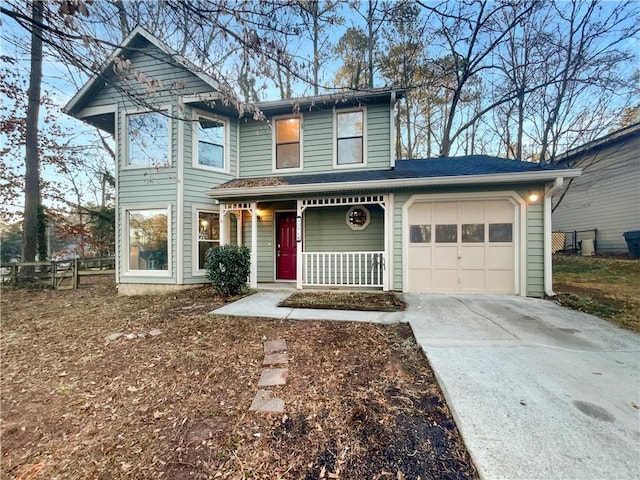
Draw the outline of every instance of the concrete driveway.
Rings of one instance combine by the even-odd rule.
[[[489,479],[640,479],[640,336],[617,328],[598,318],[560,307],[549,301],[516,297],[495,296],[404,294],[409,306],[403,320],[409,321],[439,380],[466,444],[482,477]]]

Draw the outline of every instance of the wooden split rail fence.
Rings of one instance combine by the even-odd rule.
[[[83,276],[104,275],[111,275],[115,273],[115,257],[105,257],[101,258],[78,258],[69,260],[36,262],[13,262],[0,264],[1,282],[16,286],[24,282],[46,282],[54,289],[77,289]]]

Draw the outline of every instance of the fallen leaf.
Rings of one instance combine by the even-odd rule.
[[[632,407],[636,409],[640,409],[640,406],[634,402],[631,402]]]
[[[163,412],[158,411],[160,410],[155,410],[153,414],[154,419],[158,419],[162,417],[163,416]]]
[[[325,478],[326,471],[326,467],[324,465],[321,469],[319,476],[320,480],[321,479]]]

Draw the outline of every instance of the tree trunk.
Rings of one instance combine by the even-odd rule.
[[[35,261],[37,251],[40,198],[40,185],[38,135],[38,126],[41,95],[42,65],[42,32],[39,26],[43,21],[43,2],[34,1],[32,7],[33,23],[31,37],[31,57],[27,115],[25,130],[25,199],[22,246],[22,261]]]

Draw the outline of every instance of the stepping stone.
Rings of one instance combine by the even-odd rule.
[[[282,399],[271,397],[271,393],[267,390],[258,390],[249,409],[250,411],[254,411],[266,413],[276,413],[280,414],[284,412],[284,402]]]
[[[265,387],[285,385],[287,379],[288,373],[288,369],[284,368],[277,368],[275,369],[267,369],[262,372],[258,385],[259,388]]]
[[[261,365],[284,365],[288,364],[288,353],[274,353],[272,354],[266,354],[264,359]]]
[[[264,341],[264,354],[268,354],[286,351],[287,349],[286,341],[283,339],[276,339],[278,340]]]

